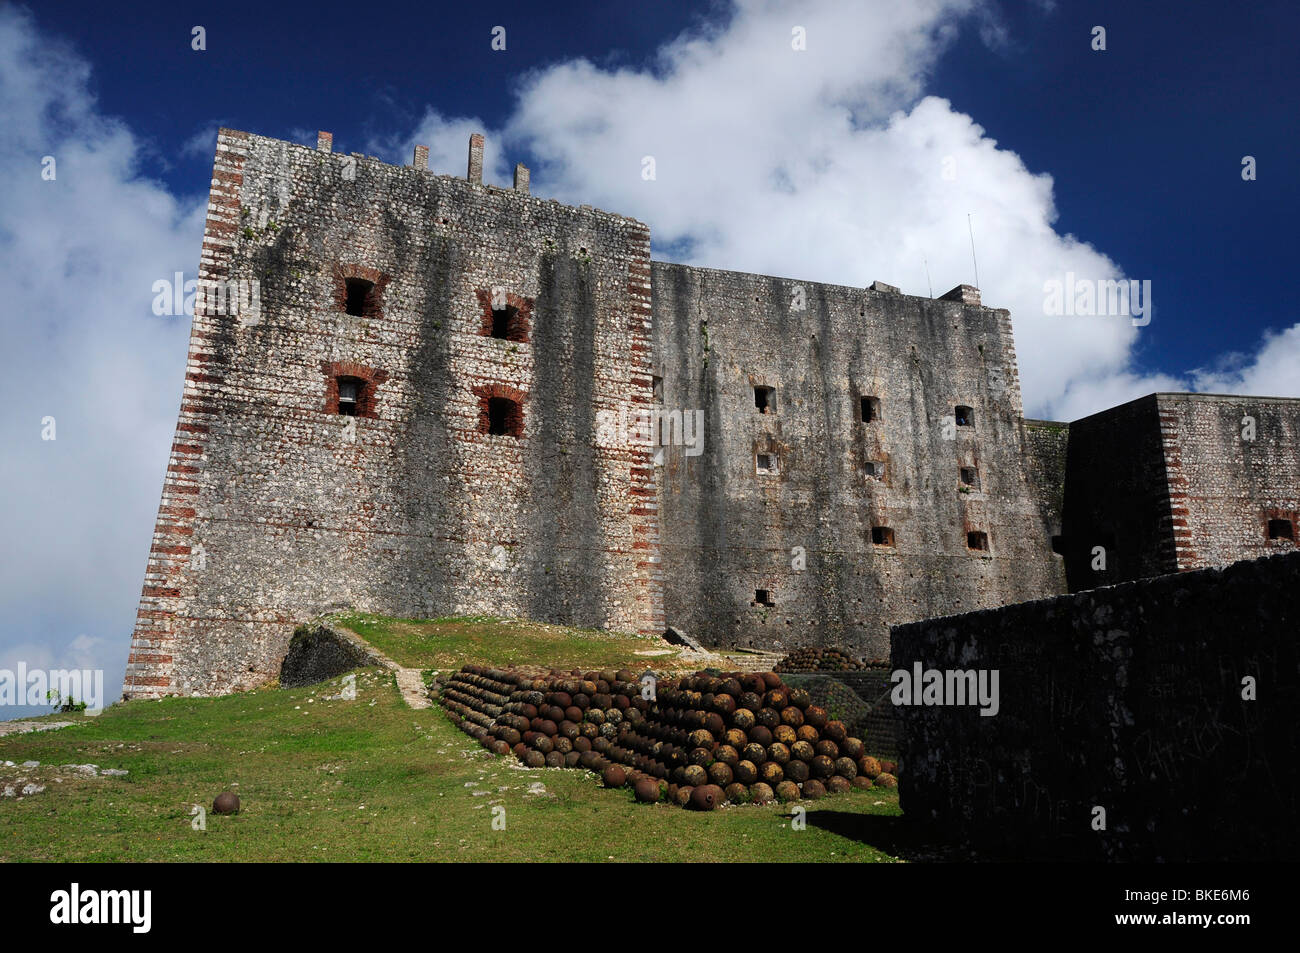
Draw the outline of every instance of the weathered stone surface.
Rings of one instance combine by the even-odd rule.
[[[895,669],[999,670],[999,707],[996,716],[982,717],[976,707],[898,706],[902,724],[900,797],[906,815],[932,822],[948,835],[1009,854],[1120,860],[1294,859],[1300,849],[1296,752],[1300,743],[1300,661],[1295,633],[1300,630],[1300,552],[1210,569],[1167,575],[1067,596],[894,627],[892,664]],[[1256,700],[1243,699],[1245,678],[1254,679]],[[1092,829],[1098,808],[1104,808],[1106,830]]]

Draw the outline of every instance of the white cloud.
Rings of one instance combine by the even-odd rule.
[[[1267,396],[1300,397],[1300,322],[1283,331],[1268,333],[1253,355],[1231,354],[1223,356],[1210,368],[1201,368],[1193,372],[1194,389],[1202,392]]]
[[[5,496],[0,512],[0,538],[5,539],[0,594],[6,610],[0,624],[0,667],[13,668],[19,660],[52,668],[92,663],[105,671],[110,692],[120,686],[183,380],[189,320],[153,316],[151,284],[178,271],[195,272],[206,197],[182,201],[138,173],[139,142],[123,124],[100,115],[89,89],[90,69],[72,50],[37,33],[29,16],[11,6],[0,8],[0,179],[7,189],[0,205],[0,284],[7,292],[0,324],[3,333],[5,412],[0,418]],[[56,440],[42,441],[42,417],[56,418]],[[41,159],[54,156],[56,179],[43,181]]]

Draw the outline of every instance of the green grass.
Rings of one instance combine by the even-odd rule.
[[[23,775],[46,785],[46,791],[22,799],[0,798],[0,861],[399,861],[430,860],[523,861],[888,861],[902,851],[897,792],[871,789],[807,803],[807,830],[791,830],[789,806],[731,807],[704,815],[664,804],[637,805],[627,790],[603,790],[594,774],[585,770],[524,769],[511,757],[493,757],[448,722],[440,709],[410,710],[400,699],[391,674],[366,668],[358,673],[356,701],[322,699],[338,691],[339,680],[307,688],[262,690],[213,699],[178,698],[113,705],[97,717],[72,716],[79,724],[59,730],[0,738],[0,760],[43,762],[34,772],[0,766],[0,788]],[[75,776],[51,766],[87,762],[131,772],[124,778]],[[213,797],[225,788],[237,791],[243,801],[241,814],[224,818],[209,813]],[[206,832],[192,830],[191,806],[208,807]],[[505,807],[506,830],[492,830],[492,805]],[[547,795],[528,794],[530,784],[541,781]]]
[[[659,670],[682,667],[677,649],[658,639],[490,617],[458,617],[429,620],[400,619],[356,613],[331,616],[331,621],[352,630],[402,666],[426,669],[448,670],[471,664],[506,666],[532,664],[564,669],[641,668],[649,667]],[[636,652],[656,652],[668,649],[667,655],[637,655]]]

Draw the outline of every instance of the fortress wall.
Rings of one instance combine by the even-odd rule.
[[[941,300],[653,262],[655,374],[661,377],[664,408],[704,412],[703,452],[694,457],[678,446],[665,447],[659,474],[667,621],[712,644],[787,649],[806,643],[843,644],[868,657],[887,656],[890,624],[1059,593],[1065,589],[1061,561],[1052,552],[1043,499],[1054,491],[1029,461],[1051,457],[1024,426],[1008,313],[978,306],[975,289],[960,288]],[[775,388],[775,410],[762,414],[755,406],[754,386]],[[865,395],[879,399],[879,419],[862,423],[859,399]],[[974,409],[974,427],[951,425],[958,404]],[[959,467],[976,468],[980,487],[961,491]],[[756,454],[775,455],[777,473],[756,473]],[[968,549],[967,532],[987,532],[988,552]],[[893,545],[873,544],[873,525],[894,530]],[[773,606],[755,605],[758,589],[768,590]],[[883,464],[881,476],[867,475],[868,462]]]
[[[478,182],[331,152],[327,135],[316,150],[224,129],[219,138],[200,278],[259,281],[259,309],[238,315],[195,313],[187,379],[126,677],[127,696],[182,692],[216,693],[248,687],[275,675],[296,621],[338,606],[412,617],[483,612],[628,631],[659,631],[663,623],[657,562],[658,532],[650,449],[599,436],[597,414],[650,404],[649,233],[643,223],[585,207],[572,208]],[[518,436],[487,434],[491,398],[513,398]],[[364,381],[358,417],[337,414],[339,375]],[[490,337],[494,291],[513,308],[512,341]],[[373,281],[362,315],[346,314],[347,277]]]

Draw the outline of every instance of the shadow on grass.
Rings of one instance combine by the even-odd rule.
[[[965,862],[987,859],[976,855],[970,850],[945,842],[923,825],[902,816],[880,816],[833,810],[811,809],[806,816],[809,825],[870,846],[899,858],[913,862]]]

